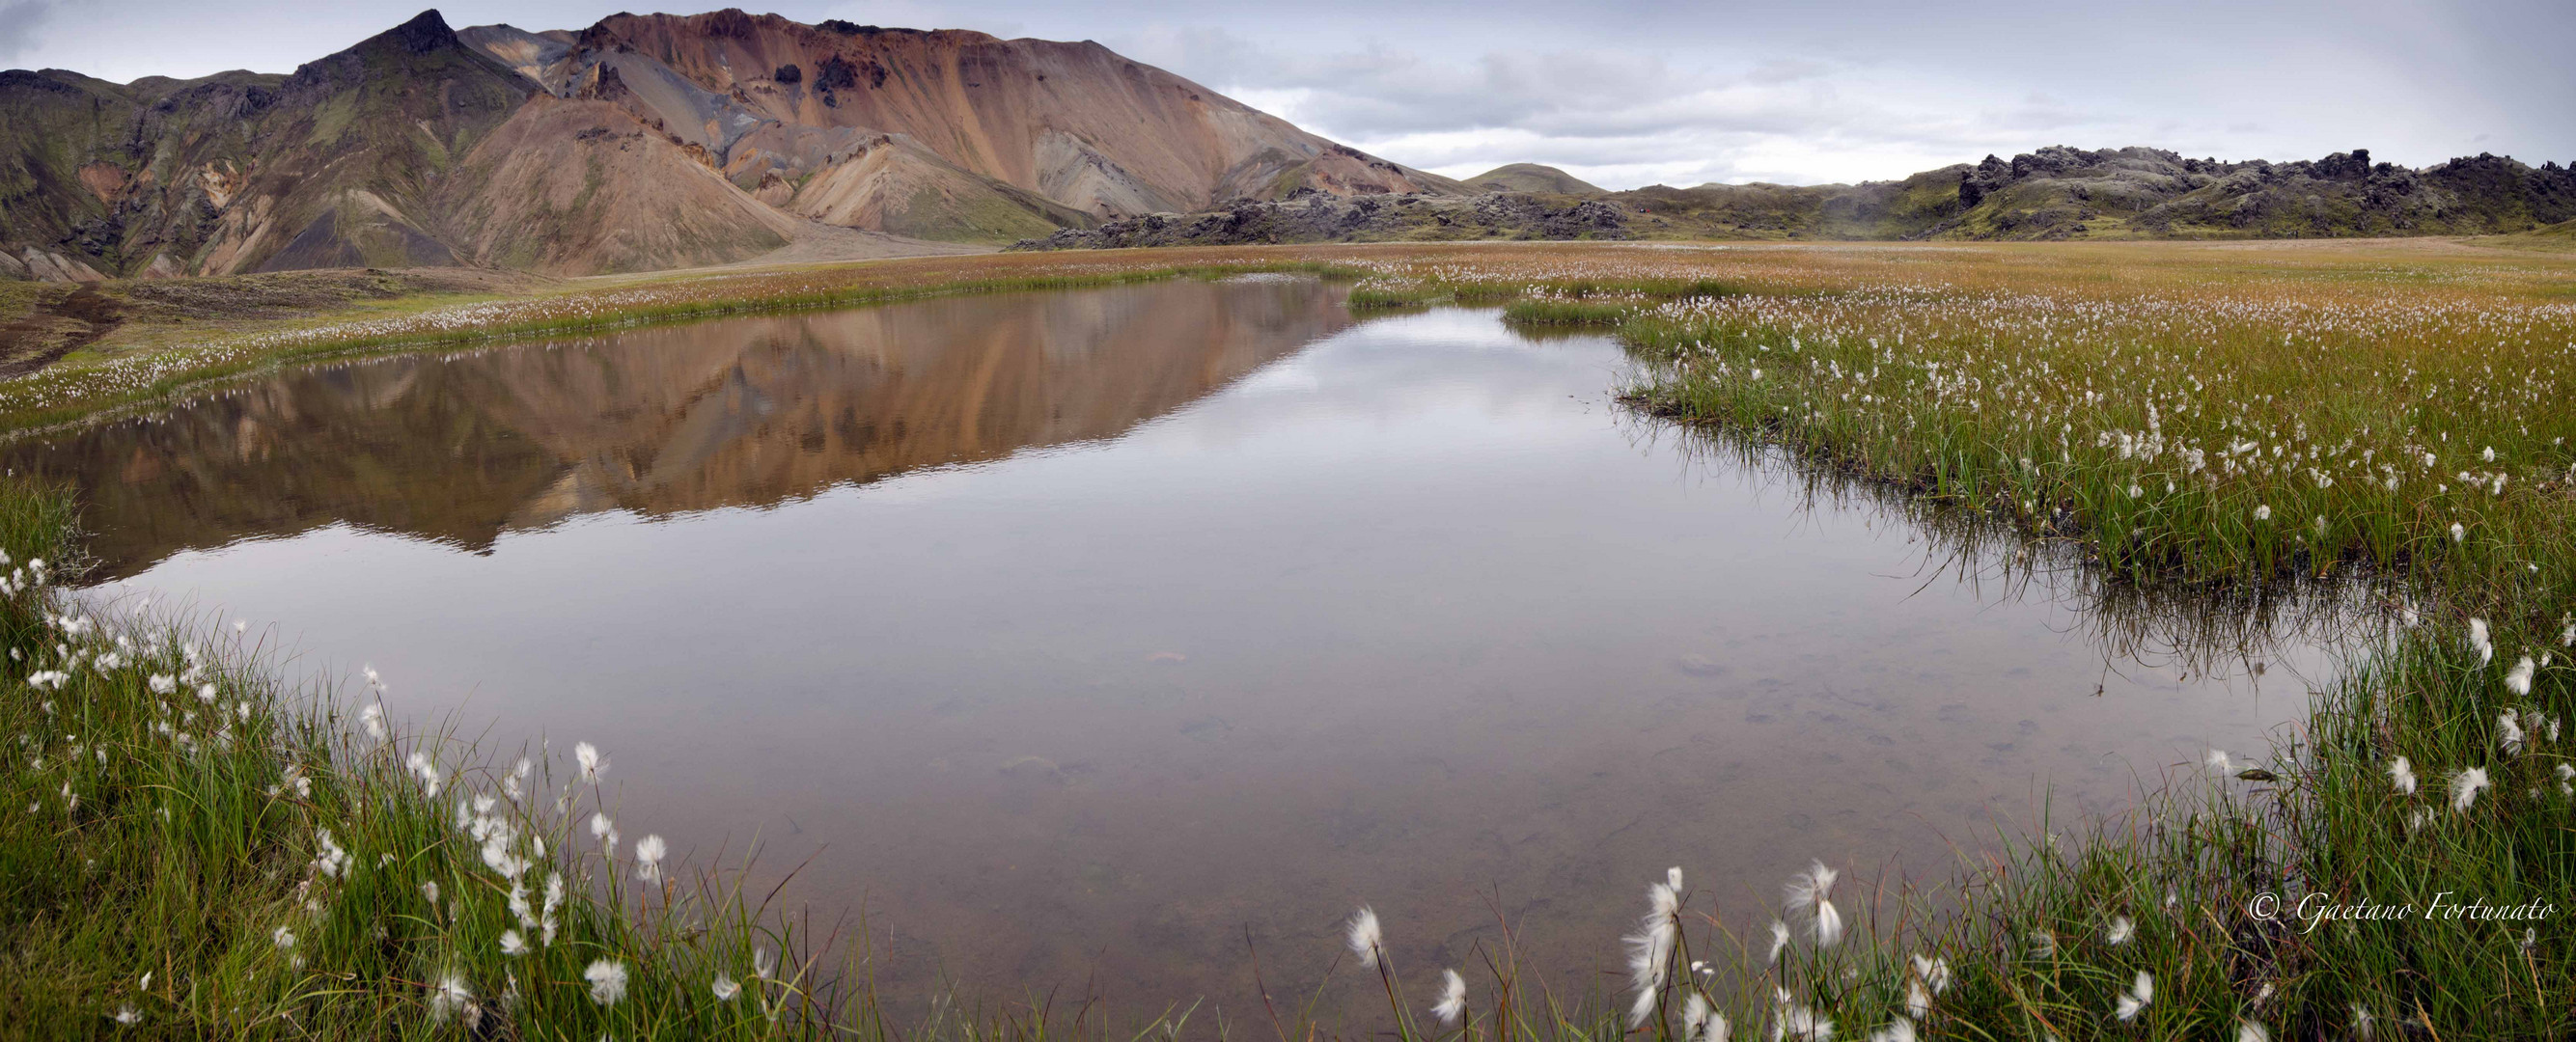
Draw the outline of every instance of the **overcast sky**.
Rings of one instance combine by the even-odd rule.
[[[2056,143],[2098,148],[2142,143],[2221,158],[2301,159],[2364,146],[2379,159],[2420,166],[2487,150],[2533,162],[2576,158],[2576,0],[2425,3],[2018,0],[1717,3],[1319,0],[1299,3],[783,0],[751,7],[797,18],[1097,41],[1372,153],[1457,177],[1516,160],[1553,164],[1609,188],[1715,181],[1809,183],[1877,179]],[[195,0],[0,0],[0,67],[62,67],[121,82],[150,74],[192,76],[236,68],[282,72],[410,18],[423,0],[341,0],[333,3],[213,4]],[[654,9],[635,0],[460,0],[440,7],[453,26],[505,22],[527,29],[580,28],[613,11]]]

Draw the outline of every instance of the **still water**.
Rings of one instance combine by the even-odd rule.
[[[1399,966],[1465,965],[1501,911],[1558,990],[1603,987],[1647,881],[1680,864],[1751,933],[1788,873],[1819,857],[1853,875],[1938,880],[1996,827],[2125,807],[2137,783],[2214,747],[2256,751],[2334,666],[2320,645],[2282,636],[2208,660],[2156,652],[2085,606],[2079,582],[2002,583],[1884,504],[1813,499],[1791,467],[1721,452],[1614,403],[1630,364],[1606,338],[1524,339],[1487,310],[1442,310],[1356,322],[1327,283],[1258,278],[951,300],[702,324],[298,371],[168,411],[6,449],[9,464],[79,481],[111,592],[269,626],[307,672],[382,671],[394,716],[452,724],[491,748],[587,739],[610,754],[626,836],[660,833],[702,865],[750,846],[826,921],[864,908],[878,982],[899,999],[947,978],[997,999],[1087,986],[1130,1008],[1206,995],[1233,1022],[1260,1016],[1248,946],[1283,1003],[1315,985],[1337,953],[1337,925],[1361,901],[1380,910]],[[1326,995],[1368,996],[1347,971]]]

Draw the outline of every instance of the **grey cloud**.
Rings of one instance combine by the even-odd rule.
[[[0,5],[0,61],[8,61],[35,50],[38,43],[37,32],[50,18],[54,5],[53,0],[17,0]]]

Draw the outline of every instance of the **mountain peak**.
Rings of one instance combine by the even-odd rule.
[[[379,38],[399,45],[412,54],[426,54],[455,42],[455,34],[438,9],[425,10],[406,22],[380,35]]]

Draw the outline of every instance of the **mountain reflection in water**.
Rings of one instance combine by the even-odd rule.
[[[301,370],[155,417],[117,422],[48,442],[18,442],[4,450],[9,467],[79,483],[102,579],[130,576],[178,550],[219,547],[245,537],[288,535],[339,522],[484,550],[505,530],[545,527],[573,515],[620,508],[646,515],[771,504],[919,468],[997,459],[1020,449],[1111,437],[1196,399],[1351,322],[1338,287],[1308,279],[1256,278],[1217,285],[1159,284],[1114,294],[1020,294],[950,298],[896,306],[725,321],[713,337],[705,324],[665,327],[450,356],[409,356]]]

